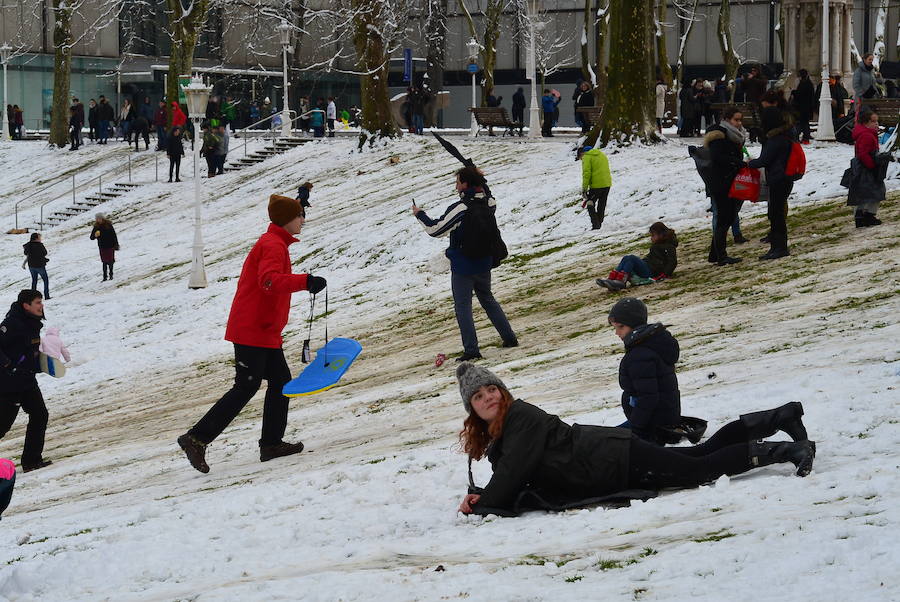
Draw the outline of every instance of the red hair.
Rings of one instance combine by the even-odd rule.
[[[463,428],[459,434],[460,447],[471,459],[479,460],[486,456],[489,444],[501,437],[504,422],[509,408],[513,401],[512,395],[504,388],[498,387],[502,396],[502,400],[499,406],[497,417],[489,424],[477,415],[473,409],[465,420]]]

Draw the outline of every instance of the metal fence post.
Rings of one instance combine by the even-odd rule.
[[[157,182],[159,181],[158,170],[158,161],[159,157],[158,154],[154,154],[155,160],[155,172],[156,170],[155,181]]]
[[[100,175],[99,177],[98,175],[98,180],[99,184],[98,185],[98,194],[101,194],[102,192],[102,175]]]
[[[76,201],[76,189],[75,178],[75,174],[73,174],[72,177],[72,191],[73,207]]]
[[[131,156],[129,152],[128,159],[128,180],[130,184],[132,182],[131,169]],[[129,149],[130,151],[130,146]]]

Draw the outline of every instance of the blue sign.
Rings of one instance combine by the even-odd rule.
[[[467,67],[468,72],[473,74],[478,72],[479,68],[479,66],[475,63],[470,63]]]
[[[404,63],[403,82],[411,82],[412,78],[412,48],[404,48]]]

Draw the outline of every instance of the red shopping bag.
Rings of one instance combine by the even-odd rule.
[[[755,202],[758,200],[760,191],[760,171],[754,168],[742,167],[737,173],[732,183],[728,196],[734,199]]]

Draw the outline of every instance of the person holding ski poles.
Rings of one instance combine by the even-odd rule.
[[[258,390],[264,378],[268,384],[264,402],[261,437],[259,441],[260,461],[264,462],[278,457],[301,453],[303,442],[291,443],[281,441],[287,426],[288,398],[282,394],[283,387],[292,377],[284,355],[282,331],[288,321],[292,293],[305,290],[314,295],[326,288],[326,279],[308,274],[292,274],[288,246],[296,242],[305,220],[305,212],[299,200],[271,194],[268,209],[271,224],[251,250],[244,263],[226,327],[225,339],[233,343],[235,350],[235,385],[186,433],[177,438],[177,442],[194,468],[203,473],[210,472],[205,457],[206,447],[229,425]]]

